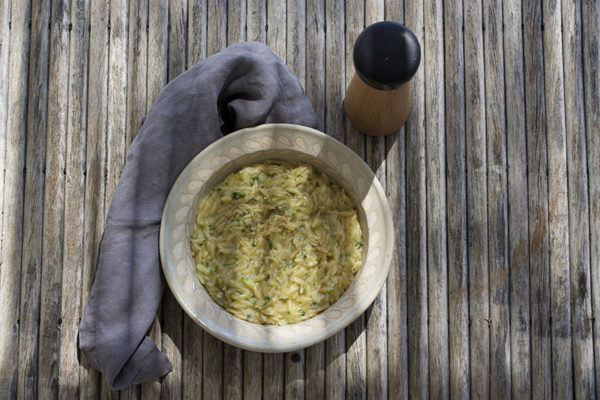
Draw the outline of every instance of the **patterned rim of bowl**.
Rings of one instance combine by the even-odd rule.
[[[394,238],[392,214],[384,190],[370,169],[358,155],[337,140],[319,131],[302,126],[286,124],[268,124],[239,130],[216,141],[199,153],[183,170],[170,191],[163,213],[160,231],[160,253],[163,272],[172,293],[188,315],[203,328],[216,337],[230,344],[249,350],[267,352],[286,352],[304,348],[326,339],[343,329],[361,315],[375,299],[386,279],[393,254]],[[329,175],[342,185],[358,206],[359,218],[363,230],[364,254],[362,267],[356,274],[350,286],[337,302],[320,314],[303,322],[283,326],[259,325],[236,318],[214,302],[198,279],[189,243],[191,233],[199,200],[228,174],[247,164],[274,158],[296,162],[308,162]]]

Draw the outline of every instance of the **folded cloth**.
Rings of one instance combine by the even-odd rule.
[[[281,122],[312,126],[316,124],[315,114],[299,83],[283,62],[264,45],[254,42],[247,42],[233,45],[196,65],[169,83],[158,96],[129,149],[124,169],[110,205],[104,234],[101,242],[96,277],[79,328],[79,345],[89,363],[103,374],[112,389],[118,389],[158,378],[171,371],[172,365],[165,355],[158,350],[147,334],[157,311],[163,289],[163,281],[159,258],[159,229],[163,208],[170,189],[179,174],[192,158],[212,142],[235,130],[260,124]]]

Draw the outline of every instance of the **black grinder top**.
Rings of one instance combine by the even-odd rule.
[[[421,51],[419,43],[413,32],[400,23],[385,21],[370,25],[359,35],[356,41],[353,54],[355,70],[359,77],[370,86],[382,90],[391,90],[399,87],[410,80],[416,72],[420,63]]]

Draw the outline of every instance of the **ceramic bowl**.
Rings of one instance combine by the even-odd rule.
[[[392,215],[384,190],[370,169],[354,152],[338,141],[316,130],[302,126],[283,124],[269,124],[234,132],[215,142],[198,154],[181,173],[171,190],[164,208],[160,233],[160,250],[163,271],[171,291],[187,314],[204,329],[221,340],[238,347],[254,351],[269,352],[292,351],[309,346],[326,339],[343,329],[363,313],[376,297],[387,277],[393,251],[394,237]],[[211,189],[229,174],[249,164],[263,161],[268,159],[279,159],[294,163],[302,162],[311,164],[337,181],[356,203],[363,234],[364,252],[362,267],[356,274],[350,286],[337,302],[320,314],[303,322],[282,326],[254,324],[235,317],[213,301],[197,277],[189,242],[199,202]]]

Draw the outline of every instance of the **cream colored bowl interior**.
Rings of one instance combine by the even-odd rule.
[[[355,153],[338,141],[316,130],[295,125],[279,124],[268,124],[235,132],[213,143],[194,158],[182,172],[171,190],[164,209],[160,234],[160,249],[163,272],[172,292],[182,307],[193,320],[216,337],[235,346],[255,351],[272,352],[292,351],[321,341],[341,330],[364,312],[376,297],[386,279],[393,251],[393,220],[384,191],[370,169]],[[189,243],[199,202],[211,189],[229,174],[249,164],[263,161],[268,159],[279,159],[294,163],[309,163],[336,180],[357,203],[364,244],[363,266],[357,273],[351,285],[338,301],[323,313],[303,322],[284,326],[259,325],[236,318],[214,302],[198,279]]]

